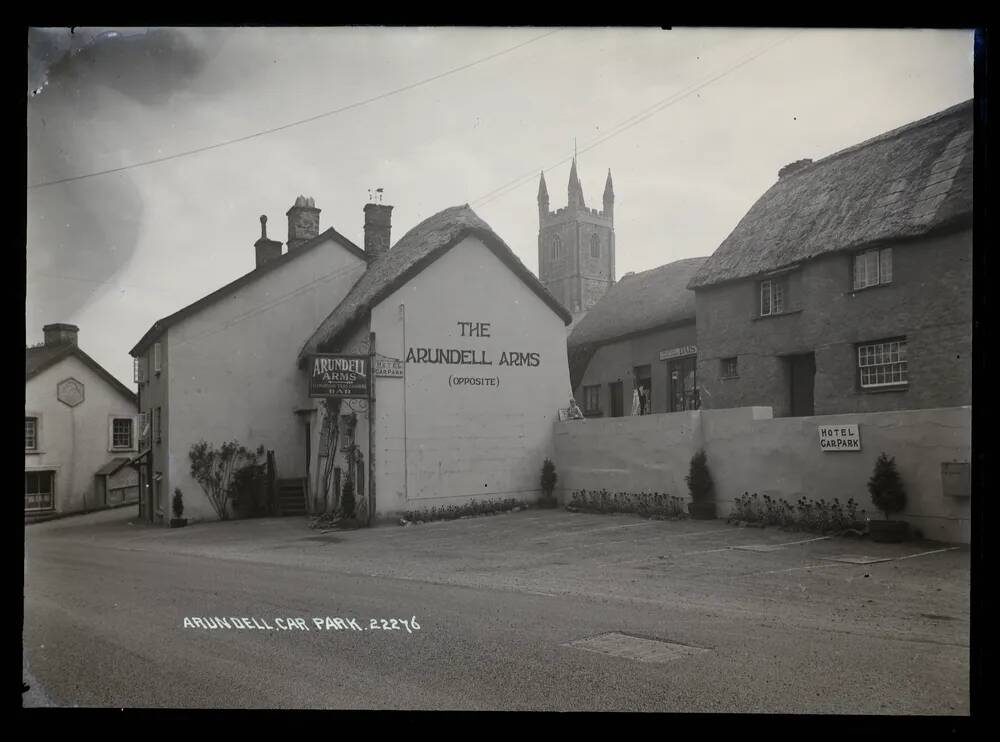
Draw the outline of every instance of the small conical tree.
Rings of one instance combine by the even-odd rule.
[[[900,512],[905,508],[906,496],[904,486],[893,457],[889,457],[883,451],[876,461],[873,473],[867,484],[872,501],[876,508],[882,512],[887,520],[892,513]]]
[[[348,518],[353,517],[355,509],[354,483],[352,479],[348,478],[344,483],[341,495],[341,510],[344,518]]]
[[[691,458],[689,473],[685,479],[687,483],[691,497],[694,502],[704,502],[712,500],[714,496],[714,485],[707,464],[707,458],[704,450],[700,450]]]
[[[540,482],[541,488],[547,497],[551,497],[553,491],[557,481],[557,475],[555,471],[555,465],[550,459],[546,458],[543,464]]]

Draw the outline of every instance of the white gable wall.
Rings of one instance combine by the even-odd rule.
[[[553,423],[571,396],[566,349],[566,328],[562,319],[477,238],[468,237],[375,307],[372,313],[372,329],[376,334],[376,351],[381,355],[404,359],[411,348],[447,348],[473,351],[475,359],[491,361],[493,365],[406,363],[406,378],[377,378],[375,434],[376,516],[387,516],[403,511],[463,504],[475,499],[537,499],[542,462],[553,453]],[[500,366],[502,352],[538,353],[538,366]],[[489,323],[489,337],[463,337],[458,322]],[[490,380],[476,384],[456,382],[456,378]],[[405,303],[405,345],[404,326],[400,305]]]
[[[55,470],[55,511],[63,513],[81,511],[102,505],[95,500],[95,472],[113,458],[134,455],[135,449],[126,452],[110,450],[109,425],[111,416],[134,417],[137,413],[135,404],[78,358],[69,356],[26,382],[25,415],[39,418],[38,452],[25,455],[25,471]],[[73,408],[57,400],[57,385],[70,377],[84,384],[84,401]]]
[[[305,477],[305,426],[294,410],[309,406],[305,379],[295,363],[302,344],[365,271],[366,261],[330,240],[272,271],[169,328],[170,354],[165,368],[170,384],[168,417],[167,504],[176,486],[184,492],[185,516],[193,520],[217,517],[198,483],[190,476],[190,447],[203,438],[215,445],[233,439],[254,450],[260,445],[275,452],[279,478]]]

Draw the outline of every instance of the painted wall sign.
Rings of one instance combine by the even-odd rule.
[[[368,371],[369,357],[363,356],[332,354],[317,354],[311,357],[311,369],[309,385],[309,396],[324,398],[368,398]]]
[[[697,354],[697,347],[693,345],[689,345],[662,351],[659,354],[659,359],[664,360]]]
[[[438,365],[514,367],[535,368],[541,364],[541,356],[539,352],[503,348],[498,357],[482,349],[451,347],[408,347],[406,354],[406,363]],[[498,387],[501,379],[497,376],[462,376],[450,375],[448,381],[450,386]],[[457,325],[461,338],[491,338],[491,322],[458,321]]]
[[[858,424],[839,424],[841,425],[818,426],[820,447],[824,451],[861,451],[861,445]]]
[[[381,358],[375,358],[373,367],[374,375],[378,377],[399,378],[403,378],[404,374],[403,369],[403,362],[397,359]]]

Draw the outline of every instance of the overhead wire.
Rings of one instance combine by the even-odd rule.
[[[677,92],[618,123],[606,134],[580,148],[579,152],[586,152],[615,137],[692,94],[723,78],[760,57],[802,32],[796,31],[742,59],[723,71],[681,91]],[[537,176],[538,170],[533,170],[469,202],[471,206],[483,206],[533,181]],[[575,155],[566,157],[541,170],[544,172],[572,161]]]
[[[507,54],[560,32],[565,29],[557,28],[518,44],[430,77],[345,106],[247,135],[164,156],[122,166],[28,185],[29,190],[116,173],[160,163],[236,144],[295,127],[361,107],[416,88],[478,65]]]

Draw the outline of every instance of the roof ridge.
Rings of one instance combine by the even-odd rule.
[[[969,99],[965,101],[919,119],[902,125],[840,150],[814,161],[805,166],[787,174],[786,179],[814,169],[818,166],[881,142],[897,138],[917,128],[923,127],[944,119],[958,115],[965,107],[971,107],[975,99]]]
[[[132,354],[154,337],[153,331],[159,327],[163,329],[205,306],[252,281],[255,276],[262,276],[280,266],[288,263],[295,256],[302,254],[330,237],[352,252],[359,253],[367,262],[371,257],[331,225],[318,234],[279,256],[238,276],[220,287],[189,303],[172,313],[155,321],[150,328],[135,345],[129,353]]]

